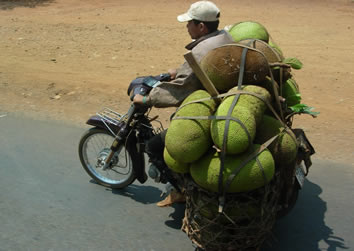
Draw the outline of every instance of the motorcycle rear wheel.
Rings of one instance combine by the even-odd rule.
[[[292,210],[294,207],[297,201],[299,194],[300,186],[295,180],[295,182],[293,185],[293,189],[289,199],[288,198],[288,202],[287,206],[283,205],[282,204],[282,208],[277,212],[277,218],[279,219],[289,214]]]
[[[112,188],[123,188],[131,184],[136,178],[133,168],[132,150],[134,151],[133,147],[128,144],[120,144],[118,150],[112,159],[110,167],[103,171],[103,164],[110,151],[110,148],[114,140],[114,138],[112,134],[105,130],[100,128],[92,128],[84,133],[80,140],[78,150],[81,163],[86,172],[98,183],[104,186]]]

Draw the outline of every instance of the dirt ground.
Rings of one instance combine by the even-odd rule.
[[[126,91],[129,82],[137,76],[160,74],[170,68],[177,68],[183,61],[184,47],[190,40],[184,24],[178,23],[175,17],[187,10],[193,1],[181,0],[172,1],[164,0],[60,0],[54,1],[36,0],[28,1],[10,0],[6,1],[0,0],[0,112],[14,112],[41,119],[56,119],[83,126],[88,117],[104,106],[108,106],[122,113],[126,111],[130,103]],[[316,157],[340,161],[353,165],[354,149],[354,42],[354,0],[300,0],[296,1],[284,0],[246,0],[214,0],[221,10],[221,27],[241,21],[250,20],[257,21],[265,25],[273,38],[281,47],[286,57],[297,57],[304,63],[303,69],[293,72],[302,93],[303,103],[316,108],[321,114],[316,119],[304,114],[295,118],[295,125],[304,128],[317,152]],[[165,125],[174,109],[156,110]]]

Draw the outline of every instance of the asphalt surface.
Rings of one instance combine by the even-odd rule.
[[[35,121],[0,111],[0,250],[194,250],[191,241],[180,229],[184,211],[183,204],[161,209],[154,204],[159,201],[163,186],[150,181],[143,185],[136,181],[124,190],[111,190],[93,183],[82,167],[78,159],[77,148],[80,137],[87,127],[77,127],[56,122]],[[295,208],[289,215],[277,222],[274,231],[274,238],[268,242],[262,250],[297,250],[354,250],[354,240],[353,227],[354,223],[353,208],[354,175],[353,166],[316,159],[315,160]]]

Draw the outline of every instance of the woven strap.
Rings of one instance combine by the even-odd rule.
[[[238,175],[242,168],[246,166],[252,159],[256,158],[257,163],[260,168],[262,172],[262,174],[265,184],[267,183],[266,175],[265,174],[264,169],[259,160],[258,159],[258,155],[266,149],[280,134],[281,133],[279,133],[270,139],[260,146],[260,148],[252,152],[229,176],[225,184],[224,190],[222,196],[219,197],[219,210],[218,208],[219,213],[223,213],[223,209],[225,201],[226,193],[235,177]]]
[[[218,191],[219,195],[223,194],[224,193],[223,188],[223,173],[225,166],[225,159],[227,143],[227,139],[229,131],[230,122],[230,118],[235,107],[239,99],[240,95],[241,94],[236,94],[229,108],[226,121],[225,122],[224,134],[221,154],[220,155],[220,167],[218,181]],[[238,79],[237,90],[241,90],[244,74],[248,49],[247,47],[244,47],[242,51],[240,66],[239,78]],[[252,142],[250,134],[245,125],[240,121],[238,123],[240,124],[245,131],[247,135],[249,144],[251,146]],[[218,204],[223,203],[222,201]]]

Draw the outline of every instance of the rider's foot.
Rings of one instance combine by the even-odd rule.
[[[157,203],[157,206],[161,207],[165,207],[170,206],[175,203],[185,203],[185,195],[175,190],[172,190],[167,197],[163,200]]]
[[[156,166],[152,162],[149,167],[148,173],[150,177],[150,178],[154,179],[154,181],[158,183],[159,182],[161,181],[161,173]]]

